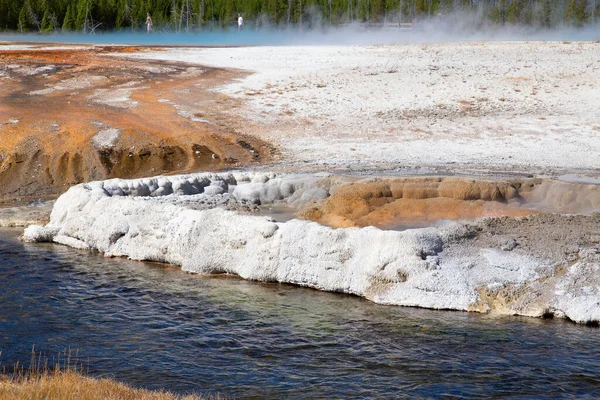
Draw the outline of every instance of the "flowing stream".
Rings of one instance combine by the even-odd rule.
[[[251,282],[228,276],[197,276],[160,264],[106,258],[95,252],[81,251],[55,244],[23,244],[16,239],[22,230],[3,228],[0,234],[0,366],[9,370],[16,361],[29,362],[32,345],[52,361],[64,349],[78,350],[79,360],[92,376],[111,377],[138,387],[166,389],[178,393],[215,393],[236,398],[377,398],[462,396],[467,397],[600,397],[600,330],[559,320],[545,320],[510,317],[499,318],[471,313],[380,306],[356,297],[278,284]]]

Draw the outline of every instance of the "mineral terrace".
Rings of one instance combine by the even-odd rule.
[[[226,48],[168,48],[101,46],[0,45],[0,199],[12,207],[0,210],[0,220],[5,226],[43,218],[21,209],[25,201],[56,197],[78,183],[58,200],[47,225],[27,228],[23,238],[33,241],[51,240],[84,249],[97,249],[109,255],[169,262],[198,273],[233,273],[249,279],[284,282],[359,295],[380,303],[536,316],[563,316],[578,322],[597,324],[600,319],[600,144],[600,69],[599,42],[470,42],[437,44],[373,46],[297,46]]]

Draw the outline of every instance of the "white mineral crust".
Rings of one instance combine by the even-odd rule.
[[[55,202],[49,224],[44,227],[32,225],[25,230],[23,237],[25,241],[53,241],[82,249],[95,249],[109,256],[121,256],[136,260],[148,260],[180,265],[184,271],[199,273],[228,273],[252,280],[290,283],[308,287],[363,296],[378,303],[456,310],[481,310],[479,290],[532,285],[546,295],[535,301],[509,307],[509,313],[538,316],[548,310],[580,322],[600,319],[600,281],[596,278],[581,284],[577,277],[597,274],[598,265],[580,262],[571,267],[565,280],[553,280],[554,265],[521,252],[464,246],[469,239],[463,232],[466,224],[452,224],[444,227],[385,232],[375,227],[336,229],[297,219],[279,223],[267,216],[251,215],[219,208],[192,209],[179,199],[189,197],[194,199],[230,196],[234,199],[260,203],[312,201],[324,195],[319,176],[291,176],[255,173],[229,173],[225,174],[198,174],[130,180],[116,179],[73,186]]]

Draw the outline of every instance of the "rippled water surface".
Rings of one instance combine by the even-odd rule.
[[[284,285],[249,282],[230,277],[207,277],[185,274],[178,269],[157,264],[105,258],[98,254],[51,244],[24,244],[17,241],[18,230],[0,230],[0,345],[2,366],[12,366],[15,361],[29,361],[32,343],[50,357],[67,348],[77,349],[93,376],[111,376],[135,386],[166,389],[180,393],[195,392],[247,398],[381,398],[456,395],[471,397],[489,396],[558,397],[572,396],[593,398],[600,396],[600,330],[557,320],[541,320],[522,318],[495,318],[467,313],[380,306],[359,298]]]

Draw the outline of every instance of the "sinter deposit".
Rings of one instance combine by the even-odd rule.
[[[328,170],[332,168],[365,170],[427,168],[453,172],[502,170],[546,175],[558,171],[591,170],[595,177],[600,166],[600,120],[597,106],[600,102],[598,43],[590,42],[478,42],[365,46],[254,46],[242,48],[186,48],[130,53],[125,57],[174,61],[228,68],[240,68],[254,73],[218,88],[222,93],[245,101],[242,107],[231,109],[232,118],[243,116],[248,119],[241,129],[276,146],[282,154],[285,165],[298,169]]]
[[[95,249],[109,256],[122,256],[137,260],[151,260],[179,265],[186,271],[198,273],[229,273],[253,280],[291,283],[318,289],[360,295],[377,303],[534,316],[555,314],[581,323],[600,320],[600,214],[566,215],[544,213],[522,217],[498,217],[469,222],[449,222],[431,227],[398,231],[353,227],[336,229],[311,221],[294,219],[282,222],[251,212],[259,206],[284,204],[300,211],[324,205],[350,183],[339,177],[324,175],[286,175],[235,172],[223,174],[198,174],[130,180],[113,179],[74,186],[56,201],[48,224],[44,227],[33,225],[25,230],[23,238],[28,241],[52,241],[83,249]],[[564,191],[552,190],[553,183],[543,182],[522,192],[533,199],[536,194],[552,208]],[[485,193],[497,193],[487,201],[507,201],[519,197],[519,184],[500,183],[494,191],[489,184],[481,184]],[[597,210],[598,188],[591,184],[589,192],[581,201],[582,209],[592,204]],[[442,182],[426,184],[439,191]]]

